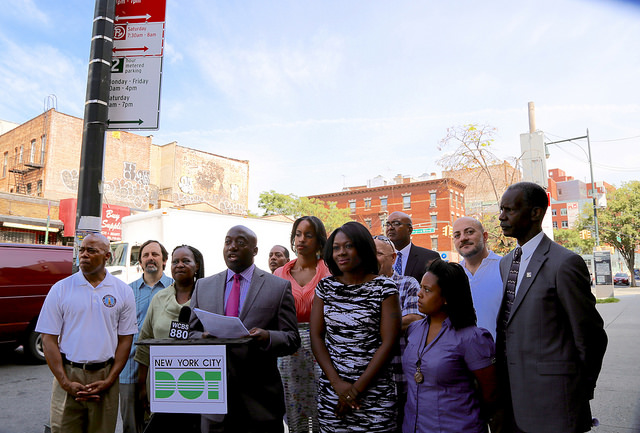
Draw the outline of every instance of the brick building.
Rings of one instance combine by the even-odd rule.
[[[594,182],[594,187],[589,183],[574,179],[572,176],[567,176],[563,170],[556,168],[548,171],[548,191],[551,198],[551,206],[552,224],[554,229],[567,229],[572,228],[578,219],[582,210],[587,206],[592,209],[593,203],[593,193],[594,189],[596,193],[596,199],[598,207],[606,207],[606,193],[614,191],[615,187],[603,181],[598,182]]]
[[[380,177],[373,179],[368,186],[349,187],[339,192],[309,196],[328,202],[336,202],[338,208],[349,208],[352,219],[365,225],[373,235],[383,234],[386,221],[389,214],[395,211],[401,211],[410,215],[413,222],[412,242],[417,245],[437,251],[451,257],[455,250],[450,236],[443,233],[445,227],[451,225],[455,219],[465,215],[465,184],[452,178],[422,180],[424,178],[414,179],[399,175],[389,182]],[[433,173],[430,177],[436,177]]]
[[[103,173],[103,204],[116,207],[119,215],[162,207],[181,206],[214,212],[246,214],[248,203],[249,163],[181,146],[174,142],[161,146],[152,143],[152,137],[121,131],[107,131],[105,143],[105,159]],[[51,109],[21,125],[8,130],[0,136],[0,191],[8,204],[0,208],[0,241],[39,243],[49,215],[49,227],[53,217],[56,228],[64,224],[66,234],[75,222],[73,217],[77,192],[82,138],[83,120]],[[27,229],[10,226],[21,217],[28,221]],[[62,241],[54,236],[55,242]]]
[[[479,167],[470,168],[458,170],[443,171],[442,178],[453,178],[467,185],[465,192],[465,206],[467,214],[481,220],[483,215],[490,213],[498,213],[499,201],[508,186],[514,183],[521,181],[522,177],[521,172],[507,161],[503,161],[503,163],[490,166],[485,170]]]

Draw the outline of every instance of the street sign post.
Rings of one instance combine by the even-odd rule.
[[[140,0],[135,2],[127,0],[116,3],[113,49],[107,130],[157,130],[159,122],[161,77],[164,41],[164,35],[166,0]]]
[[[412,230],[412,234],[426,234],[435,233],[435,229],[433,228],[415,228]]]

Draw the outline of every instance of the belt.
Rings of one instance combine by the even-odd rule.
[[[65,354],[61,354],[62,356],[62,360],[63,364],[71,365],[73,367],[78,368],[89,371],[94,371],[102,369],[114,363],[114,358],[111,358],[106,361],[97,363],[79,363],[68,360]]]

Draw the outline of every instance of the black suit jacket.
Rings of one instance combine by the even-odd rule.
[[[412,243],[410,249],[409,256],[405,270],[404,275],[413,277],[420,283],[426,271],[426,267],[429,262],[440,257],[437,252],[417,246]]]
[[[525,273],[517,291],[506,328],[506,361],[500,349],[497,354],[502,374],[507,373],[514,418],[520,430],[544,433],[589,431],[591,423],[591,414],[589,405],[601,367],[607,344],[607,337],[603,327],[603,321],[595,307],[595,299],[591,292],[589,271],[582,258],[544,236],[532,256],[527,268],[518,270]],[[501,259],[500,270],[506,289],[506,281],[513,256],[513,251]]]
[[[227,346],[228,406],[228,414],[232,419],[252,423],[280,421],[285,413],[283,385],[277,366],[277,357],[291,354],[297,351],[300,345],[294,298],[292,294],[290,282],[274,276],[270,273],[255,268],[245,301],[239,314],[240,319],[248,330],[257,327],[270,331],[270,344],[266,349],[253,342]],[[197,281],[191,300],[192,309],[198,308],[218,314],[224,315],[224,297],[227,270],[220,273]],[[190,338],[198,338],[202,336],[203,327],[196,315],[192,313],[190,321]],[[209,420],[215,422],[223,422],[225,415],[202,415]]]

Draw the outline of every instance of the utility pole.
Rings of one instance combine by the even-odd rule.
[[[599,228],[597,214],[597,208],[596,189],[594,181],[590,142],[589,133],[588,127],[585,136],[577,137],[568,139],[545,143],[545,146],[582,139],[586,138],[588,146],[588,159],[590,171],[592,198],[594,221],[595,236],[596,246],[600,246],[599,232]],[[584,151],[585,150],[581,148]]]
[[[101,232],[102,189],[105,143],[105,131],[107,126],[112,54],[115,10],[115,0],[96,0],[95,6],[85,106],[77,201],[74,258],[74,272],[77,271],[77,250],[85,235]]]

